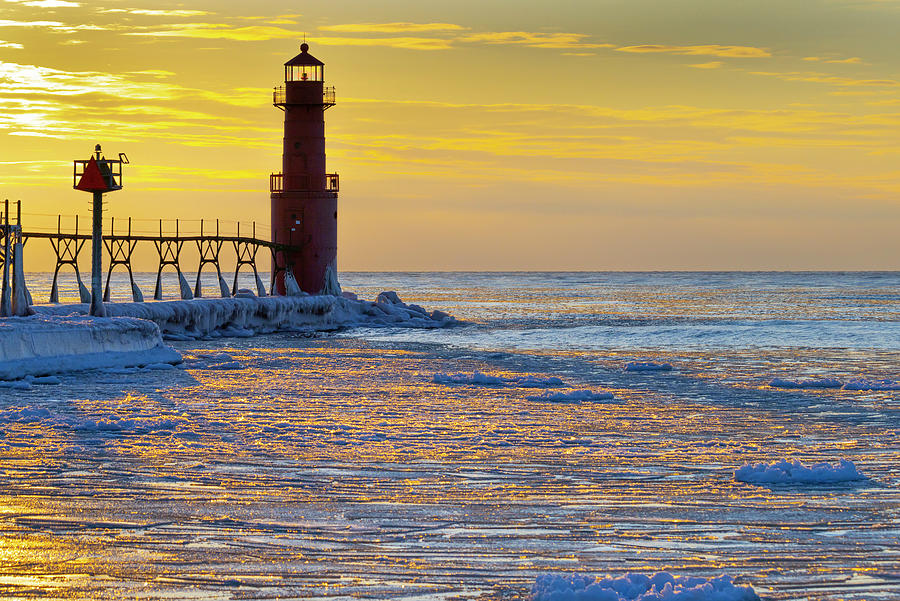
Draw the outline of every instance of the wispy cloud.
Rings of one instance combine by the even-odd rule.
[[[710,61],[710,62],[690,64],[689,66],[693,68],[704,69],[717,69],[723,66],[725,64],[721,61]]]
[[[0,19],[0,28],[14,27],[23,28],[43,28],[58,32],[71,33],[78,31],[93,30],[104,30],[105,28],[100,26],[84,24],[74,25],[68,25],[58,21],[20,21],[4,19]]]
[[[316,37],[309,39],[318,44],[336,46],[375,46],[416,50],[445,50],[453,47],[452,40],[440,38],[418,37],[382,37],[378,38],[346,37]]]
[[[393,22],[391,23],[354,23],[320,26],[318,29],[322,31],[345,33],[415,33],[449,31],[459,31],[469,29],[460,25],[448,23],[425,23]]]
[[[4,0],[8,3],[15,3],[30,7],[43,8],[61,8],[78,7],[82,5],[80,3],[67,0]]]
[[[840,59],[815,56],[808,56],[803,58],[804,61],[829,63],[834,64],[865,64],[860,57],[852,57]]]
[[[530,47],[562,49],[585,48],[611,48],[615,45],[602,43],[595,43],[587,41],[590,35],[577,33],[554,33],[511,31],[503,32],[483,32],[464,35],[457,38],[460,42],[475,43],[525,45]]]
[[[770,57],[771,54],[768,49],[750,46],[712,45],[699,45],[683,46],[648,44],[617,47],[616,51],[635,53],[668,53],[682,55],[702,55],[733,58],[759,58]]]
[[[125,9],[115,8],[101,10],[102,13],[126,13],[134,15],[170,17],[184,17],[201,16],[211,14],[211,12],[199,10],[179,10],[181,9],[169,10],[139,9]]]
[[[0,40],[0,48],[24,49],[24,47],[22,44]]]
[[[226,39],[240,41],[261,41],[274,39],[295,38],[302,34],[295,31],[275,26],[257,25],[238,27],[230,27],[226,24],[216,23],[189,23],[168,25],[160,29],[145,31],[132,31],[124,35],[158,37],[174,37],[208,39]]]
[[[837,76],[825,73],[813,72],[778,72],[754,71],[750,74],[758,75],[771,76],[786,81],[790,81],[816,83],[820,83],[844,87],[889,87],[900,86],[900,82],[892,79],[859,79]]]

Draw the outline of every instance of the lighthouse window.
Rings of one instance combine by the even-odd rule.
[[[319,65],[285,65],[285,81],[314,81],[318,82],[323,81],[323,75],[324,69]]]

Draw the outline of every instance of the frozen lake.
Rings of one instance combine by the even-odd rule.
[[[407,302],[450,311],[468,324],[442,330],[354,329],[326,335],[280,334],[254,338],[172,343],[187,359],[181,369],[98,371],[60,376],[61,384],[35,385],[29,390],[0,389],[0,597],[202,599],[291,598],[524,599],[538,574],[568,572],[615,574],[662,571],[707,577],[726,573],[770,599],[897,599],[900,588],[900,390],[773,389],[772,379],[885,383],[900,381],[900,276],[896,273],[787,274],[783,273],[346,274],[341,277],[343,286],[368,298],[392,288]],[[757,485],[734,480],[734,471],[744,464],[787,459],[813,463],[850,459],[868,479],[842,483]],[[434,375],[477,372],[504,379],[494,386],[434,383]],[[574,389],[613,393],[614,398],[560,403],[538,397]],[[671,371],[624,371],[631,361],[670,363]],[[553,376],[565,384],[543,389],[539,382]]]

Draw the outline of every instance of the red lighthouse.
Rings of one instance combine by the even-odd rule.
[[[328,277],[336,281],[338,175],[326,173],[324,111],[334,105],[334,88],[324,87],[324,64],[308,53],[308,43],[300,45],[301,53],[285,63],[284,87],[275,88],[273,104],[284,111],[283,172],[270,175],[272,239],[277,243],[295,246],[297,250],[282,253],[281,262],[291,271],[303,291],[316,295],[326,289],[326,272],[330,269]],[[275,284],[279,293],[285,294],[283,275],[279,274]]]

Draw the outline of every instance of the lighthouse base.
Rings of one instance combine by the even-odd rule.
[[[272,241],[293,248],[276,252],[274,268],[279,265],[292,272],[301,290],[310,294],[329,293],[326,274],[329,267],[336,276],[337,266],[337,193],[326,191],[282,191],[271,193]],[[284,273],[275,273],[275,288],[279,294],[285,294]]]

